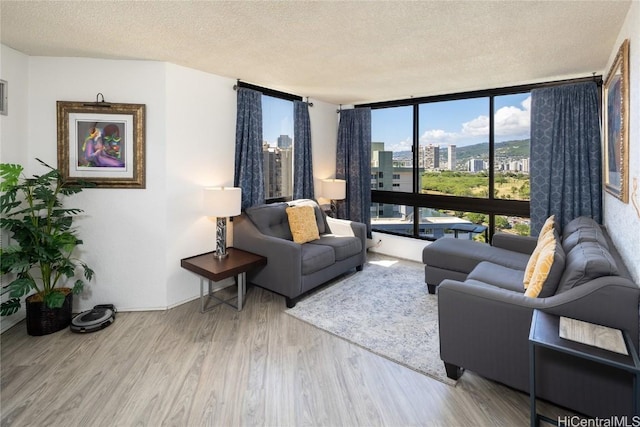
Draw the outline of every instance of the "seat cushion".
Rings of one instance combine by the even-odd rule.
[[[320,238],[309,243],[309,244],[329,246],[334,250],[336,261],[340,261],[361,253],[362,249],[362,243],[359,238],[352,236],[339,236],[331,234],[325,234],[320,236]]]
[[[329,246],[306,243],[301,245],[302,265],[302,275],[307,275],[313,273],[329,266],[336,262],[333,248]]]
[[[484,261],[478,264],[467,277],[467,280],[473,280],[493,285],[501,288],[510,290],[522,294],[524,290],[521,285],[523,281],[524,271],[517,269],[513,269],[489,262]]]
[[[530,255],[491,246],[487,244],[465,239],[441,238],[426,246],[423,251],[423,261],[426,265],[468,274],[482,261],[487,261],[513,269],[525,270]]]

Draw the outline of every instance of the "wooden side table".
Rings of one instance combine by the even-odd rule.
[[[267,261],[265,257],[235,248],[227,248],[229,255],[223,259],[218,259],[214,256],[214,252],[210,252],[182,259],[180,266],[200,276],[200,312],[202,313],[211,309],[220,304],[226,304],[241,311],[243,304],[243,298],[246,292],[246,272],[258,266],[266,265]],[[212,282],[217,282],[235,275],[237,287],[237,296],[226,300],[219,299],[214,294],[212,287]],[[208,300],[204,294],[204,279],[208,280]],[[210,299],[214,299],[218,302],[210,307],[205,307]],[[230,304],[229,301],[237,297],[237,305]]]

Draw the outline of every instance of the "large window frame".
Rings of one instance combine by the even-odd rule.
[[[496,216],[530,217],[530,202],[525,200],[514,200],[495,198],[495,190],[495,98],[501,96],[519,94],[530,92],[534,89],[591,81],[596,81],[601,87],[602,81],[602,76],[594,76],[581,78],[474,91],[374,103],[356,105],[355,108],[367,108],[376,109],[409,106],[413,107],[413,189],[411,193],[371,189],[371,203],[398,205],[403,205],[413,209],[414,218],[419,218],[419,208],[432,208],[446,210],[483,213],[489,217],[489,240],[494,235],[496,223]],[[458,196],[420,193],[419,142],[419,105],[444,101],[462,100],[481,97],[489,99],[489,194],[487,198],[464,197]],[[420,221],[413,221],[413,235],[402,234],[384,230],[373,230],[377,232],[415,238],[425,240],[432,240],[420,235]]]
[[[304,99],[300,96],[272,89],[259,86],[251,84],[244,82],[238,81],[236,86],[261,92],[262,96],[267,96],[293,102],[294,101],[301,101]],[[266,198],[265,202],[266,204],[286,201],[290,201],[292,197],[285,196],[280,197],[276,197]],[[295,140],[293,149],[295,150]],[[293,183],[293,175],[291,178]],[[264,128],[264,122],[263,124],[263,130]]]

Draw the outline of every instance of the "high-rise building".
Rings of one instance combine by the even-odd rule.
[[[420,146],[421,150],[421,166],[426,170],[436,170],[440,168],[439,161],[439,155],[440,153],[439,146],[434,144],[429,144],[425,146]]]
[[[393,191],[393,177],[394,173],[393,160],[393,152],[384,150],[384,143],[372,143],[371,164],[371,184],[372,190],[378,190]],[[394,205],[388,204],[384,204],[372,203],[371,208],[372,217],[375,218],[381,217],[390,218],[394,216]]]
[[[456,145],[452,144],[448,144],[448,169],[451,170],[456,170]]]
[[[263,143],[264,174],[265,196],[268,199],[272,198],[285,197],[291,196],[293,192],[292,181],[292,150],[270,147],[268,143]]]
[[[486,169],[485,164],[485,162],[481,159],[470,159],[468,162],[468,170],[471,172],[478,172],[482,171]]]
[[[277,140],[277,147],[281,149],[290,149],[292,146],[292,138],[288,135],[280,135]]]

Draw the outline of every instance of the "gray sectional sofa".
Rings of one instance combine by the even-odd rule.
[[[330,280],[353,269],[361,270],[366,260],[366,226],[361,223],[327,217],[314,200],[301,199],[288,202],[268,204],[251,207],[233,220],[234,247],[265,256],[267,260],[267,266],[248,272],[247,277],[249,282],[282,295],[286,297],[287,307],[293,307],[301,295]],[[305,206],[313,206],[320,239],[301,244],[294,243],[286,211],[287,206]]]
[[[590,218],[581,217],[572,221],[560,232],[561,242],[554,254],[554,265],[541,294],[536,298],[525,296],[523,285],[524,272],[530,255],[536,244],[536,238],[496,234],[491,245],[462,239],[440,239],[424,248],[425,282],[434,290],[437,285],[440,339],[440,354],[450,377],[457,378],[466,369],[525,392],[529,391],[529,370],[528,339],[533,309],[628,331],[637,351],[640,338],[640,289],[630,275],[605,229]],[[543,349],[537,349],[537,395],[556,404],[590,416],[632,415],[632,378],[629,374],[591,362]]]

